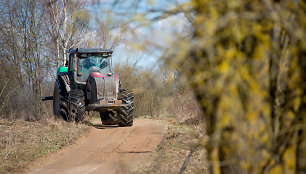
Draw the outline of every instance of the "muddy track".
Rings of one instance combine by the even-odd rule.
[[[125,173],[132,170],[147,159],[154,151],[166,132],[166,123],[158,120],[142,119],[135,119],[133,127],[102,126],[101,124],[96,123],[87,137],[81,138],[76,144],[69,148],[64,149],[42,160],[37,161],[31,165],[27,171],[27,173],[36,174],[50,174],[61,173],[69,174],[88,173],[92,174],[99,173]]]

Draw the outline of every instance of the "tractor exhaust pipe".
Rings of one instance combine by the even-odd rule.
[[[53,96],[45,96],[47,97],[42,97],[41,99],[42,101],[53,100]]]

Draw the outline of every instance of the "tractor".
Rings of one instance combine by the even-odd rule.
[[[102,124],[107,125],[114,125],[116,124],[121,127],[132,126],[133,124],[134,97],[132,93],[125,89],[122,89],[119,77],[113,70],[112,65],[112,50],[96,48],[88,49],[76,48],[78,49],[72,49],[66,50],[67,60],[65,66],[59,66],[57,73],[57,78],[55,82],[53,96],[44,97],[42,100],[53,100],[53,110],[56,118],[61,118],[67,121],[72,121],[79,122],[83,120],[85,111],[96,111],[100,113]]]

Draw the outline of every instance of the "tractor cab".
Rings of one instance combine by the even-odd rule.
[[[112,61],[111,54],[112,56],[112,51],[107,49],[71,49],[67,51],[67,52],[69,59],[68,67],[68,71],[72,71],[76,73],[74,73],[75,82],[82,84],[86,82],[88,78],[91,74],[95,74],[104,77],[113,75],[112,74]]]

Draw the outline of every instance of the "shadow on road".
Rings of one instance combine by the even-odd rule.
[[[109,125],[95,124],[90,125],[94,127],[97,129],[105,129],[108,128],[106,129],[112,128],[116,128],[120,126],[116,125]]]
[[[97,129],[103,129],[116,128],[120,126],[117,125],[104,125],[100,123],[95,123],[95,120],[94,123],[90,121],[83,121],[83,125],[84,123],[85,125],[95,127]]]
[[[129,153],[134,154],[147,153],[152,153],[152,151],[122,151],[117,153]]]

